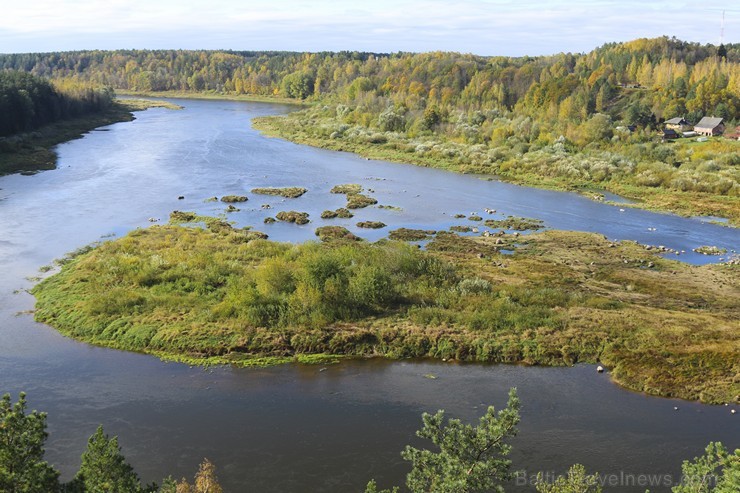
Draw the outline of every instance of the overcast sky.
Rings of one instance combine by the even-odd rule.
[[[289,0],[0,0],[0,53],[132,48],[148,48],[319,51],[351,50],[381,52],[445,50],[488,55],[541,55],[562,52],[586,52],[606,42],[666,35],[702,43],[719,43],[722,9],[727,9],[724,42],[740,42],[740,2],[709,0],[692,1],[612,0],[571,1],[485,0],[369,0],[361,1]]]

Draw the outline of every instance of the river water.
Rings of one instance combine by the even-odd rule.
[[[681,460],[698,455],[709,441],[719,440],[732,447],[740,446],[740,419],[726,408],[651,397],[622,390],[589,365],[570,368],[468,365],[433,362],[352,361],[326,367],[290,365],[264,369],[202,368],[163,362],[149,356],[79,344],[32,320],[33,298],[25,292],[42,266],[78,247],[149,225],[149,218],[165,220],[171,210],[191,210],[212,215],[224,212],[224,203],[205,201],[212,196],[243,193],[251,198],[227,218],[268,233],[273,240],[300,241],[312,239],[316,225],[339,224],[370,240],[384,236],[388,230],[357,230],[355,222],[378,219],[393,227],[445,229],[454,224],[475,224],[452,216],[477,212],[489,219],[513,215],[542,218],[547,227],[600,232],[612,239],[629,239],[686,251],[680,260],[701,263],[717,259],[690,253],[693,248],[706,244],[737,250],[740,245],[738,230],[696,220],[597,203],[573,194],[532,189],[437,170],[368,160],[346,153],[326,151],[264,137],[249,127],[252,117],[290,111],[284,106],[235,102],[183,101],[184,111],[154,109],[138,113],[136,121],[109,126],[59,147],[59,169],[28,176],[0,177],[0,393],[27,391],[31,407],[49,412],[48,459],[69,479],[76,470],[87,439],[99,424],[119,438],[126,456],[146,482],[168,475],[192,477],[203,457],[213,460],[226,491],[295,492],[359,492],[372,477],[382,486],[401,483],[408,469],[399,454],[405,444],[425,445],[414,437],[422,412],[444,408],[453,416],[475,421],[489,403],[503,407],[509,387],[516,386],[523,402],[522,421],[512,456],[514,467],[530,474],[560,472],[576,461],[620,484],[618,491],[645,491],[639,482],[660,482],[650,491],[668,491],[668,482],[678,480]],[[388,209],[363,208],[350,220],[321,221],[320,211],[344,206],[344,197],[328,193],[338,183],[360,183]],[[303,186],[310,192],[297,199],[253,195],[248,191],[258,186]],[[312,223],[304,226],[262,223],[282,209],[310,212]],[[497,209],[496,215],[483,214],[484,208]],[[512,484],[512,491],[529,490]]]

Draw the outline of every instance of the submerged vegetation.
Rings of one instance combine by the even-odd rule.
[[[543,221],[538,219],[509,216],[509,217],[503,220],[494,220],[492,219],[486,220],[484,224],[488,227],[496,229],[500,229],[520,231],[533,230],[538,230],[544,228]]]
[[[344,184],[342,185],[337,185],[333,187],[330,191],[330,193],[339,194],[357,194],[362,192],[363,190],[362,186],[358,184]]]
[[[408,241],[422,241],[437,233],[433,230],[426,230],[403,228],[399,228],[395,230],[389,232],[388,237],[393,240]]]
[[[281,196],[287,198],[297,198],[305,194],[308,190],[304,188],[298,187],[291,187],[279,188],[265,187],[263,188],[257,188],[251,189],[252,193],[258,194],[269,195]]]
[[[613,379],[629,388],[654,394],[713,402],[736,401],[740,391],[736,377],[740,351],[740,336],[737,332],[739,284],[738,265],[692,266],[665,259],[633,242],[611,243],[594,234],[547,231],[516,238],[512,234],[493,237],[462,237],[441,231],[422,252],[412,245],[385,240],[377,243],[331,241],[294,245],[251,239],[245,231],[224,226],[205,229],[167,225],[138,230],[74,258],[58,273],[33,288],[38,301],[36,318],[79,340],[191,362],[253,364],[256,358],[284,361],[306,354],[438,358],[476,361],[556,365],[598,361],[610,368]],[[318,235],[346,237],[345,230],[319,229]],[[503,246],[516,249],[512,256],[499,253]]]
[[[309,214],[305,212],[289,211],[281,211],[276,215],[276,219],[282,221],[293,223],[301,225],[306,224],[311,221],[309,219]]]
[[[244,202],[248,201],[248,197],[239,195],[228,195],[221,197],[220,201],[227,203],[235,203]]]
[[[347,195],[347,209],[358,209],[367,207],[378,203],[377,199],[365,195],[360,193],[351,193]]]
[[[357,223],[357,227],[361,228],[370,229],[380,229],[386,227],[386,224],[382,222],[378,221],[362,221]]]

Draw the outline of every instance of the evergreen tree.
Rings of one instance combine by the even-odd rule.
[[[89,439],[87,449],[82,455],[82,464],[76,478],[84,487],[85,493],[137,493],[141,491],[140,481],[133,469],[126,461],[119,446],[117,437],[110,438],[104,434],[103,427],[99,426],[96,431]]]
[[[440,410],[434,416],[427,413],[422,414],[423,428],[416,433],[419,437],[431,440],[438,450],[417,449],[408,445],[401,456],[412,463],[412,469],[407,478],[406,485],[412,493],[469,493],[481,491],[504,492],[503,483],[511,478],[509,470],[511,462],[507,457],[512,447],[505,442],[516,434],[516,427],[520,419],[519,413],[520,403],[515,389],[510,389],[507,407],[496,414],[494,406],[489,406],[485,414],[480,418],[478,426],[467,425],[456,419],[449,419],[445,425],[445,412]],[[378,491],[374,481],[367,484],[366,493],[393,493],[398,489]]]
[[[44,453],[44,443],[48,435],[46,431],[46,414],[34,411],[26,415],[26,405],[25,393],[20,393],[18,403],[11,404],[10,395],[5,393],[0,401],[0,491],[7,493],[48,493],[57,491],[59,487],[58,480],[59,473],[43,459]]]
[[[720,443],[711,442],[706,448],[704,455],[696,458],[692,461],[685,460],[682,466],[682,475],[683,481],[681,485],[672,488],[673,493],[737,493],[740,489],[740,448],[731,453]]]

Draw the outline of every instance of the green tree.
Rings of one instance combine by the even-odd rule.
[[[552,483],[545,481],[541,473],[537,476],[536,489],[538,493],[600,493],[602,489],[598,482],[598,478],[596,474],[592,475],[588,475],[584,467],[579,464],[575,464],[569,470],[566,476],[560,476]]]
[[[581,125],[581,137],[584,143],[604,141],[610,139],[613,135],[613,124],[611,119],[608,115],[597,113]]]
[[[292,73],[284,77],[282,81],[282,89],[284,94],[289,97],[300,99],[304,99],[313,93],[314,85],[314,80],[309,73]]]
[[[75,480],[82,484],[86,493],[137,493],[142,491],[139,479],[133,469],[126,461],[119,446],[117,437],[110,438],[104,434],[103,427],[99,426],[94,434],[89,438],[87,450],[82,454],[82,464]]]
[[[712,442],[706,447],[704,455],[696,458],[692,461],[684,461],[682,467],[682,484],[672,488],[673,493],[735,493],[740,491],[740,449],[736,449],[733,453],[729,453],[725,447],[719,442]]]
[[[26,415],[26,405],[25,393],[20,393],[18,402],[11,405],[10,394],[5,394],[0,401],[0,491],[7,493],[47,493],[57,491],[59,487],[58,480],[59,473],[43,459],[44,453],[44,443],[48,435],[46,431],[46,414],[34,411]]]
[[[412,463],[412,469],[407,478],[406,484],[412,493],[464,493],[480,491],[490,491],[503,492],[503,483],[511,478],[509,470],[511,462],[507,457],[512,447],[506,441],[515,435],[520,418],[519,412],[520,403],[515,389],[510,389],[507,407],[497,413],[493,406],[489,406],[485,414],[481,417],[477,426],[463,424],[459,419],[449,419],[445,425],[445,412],[440,410],[434,416],[427,413],[422,414],[423,428],[416,433],[419,437],[431,440],[438,450],[417,449],[408,445],[401,456]],[[373,481],[367,485],[366,493],[376,493],[377,489]],[[389,493],[396,490],[383,490]]]

